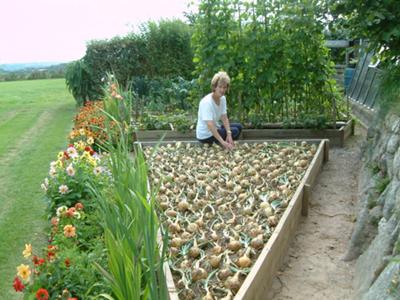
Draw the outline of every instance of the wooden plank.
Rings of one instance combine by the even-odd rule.
[[[324,44],[325,44],[326,47],[331,48],[346,48],[350,47],[349,40],[326,40]]]
[[[175,286],[172,274],[168,264],[168,262],[165,262],[163,266],[165,276],[166,280],[166,283],[169,294],[169,300],[179,300],[179,296]]]
[[[329,139],[332,146],[337,146],[342,147],[344,144],[344,140],[348,135],[344,136],[342,131],[343,127],[346,127],[351,123],[347,122],[342,125],[339,129],[325,129],[321,130],[309,129],[243,129],[241,136],[241,140],[261,140],[282,139],[286,140],[291,139],[299,139],[303,140],[308,139]],[[195,131],[184,133],[175,131],[161,130],[150,130],[148,131],[137,131],[137,141],[142,142],[156,142],[161,141],[172,142],[176,142],[180,141],[184,142],[191,141],[196,141],[195,135]]]
[[[272,285],[273,278],[281,265],[296,229],[301,216],[301,209],[305,183],[312,186],[321,168],[323,162],[325,145],[325,141],[322,141],[320,144],[314,157],[301,182],[272,235],[263,249],[259,257],[252,268],[234,299],[235,300],[254,300],[263,299]]]
[[[185,140],[189,139],[196,138],[195,132],[194,131],[186,132],[181,132],[169,130],[146,130],[142,131],[140,130],[136,133],[137,135],[137,139],[140,140],[168,140],[185,139]]]

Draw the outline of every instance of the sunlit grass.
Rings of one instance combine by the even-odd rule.
[[[44,210],[46,205],[42,199],[43,195],[39,185],[47,175],[49,163],[56,158],[57,152],[64,148],[67,142],[67,135],[72,125],[72,120],[75,110],[75,103],[65,87],[64,79],[48,80],[5,82],[0,83],[0,264],[2,272],[0,272],[0,299],[19,299],[23,296],[13,291],[12,286],[12,281],[16,273],[16,267],[20,264],[25,262],[22,253],[25,243],[32,243],[34,249],[43,247],[46,239],[45,228]]]

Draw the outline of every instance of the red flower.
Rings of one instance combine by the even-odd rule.
[[[53,252],[48,252],[47,257],[47,258],[50,262],[55,260],[55,255],[57,255]]]
[[[65,265],[68,269],[70,266],[70,259],[67,257],[64,262],[65,262]]]
[[[39,256],[34,255],[32,259],[32,261],[34,264],[35,265],[41,265],[46,261],[42,258],[37,257]]]
[[[70,157],[66,151],[64,151],[64,156],[67,160],[71,158]]]
[[[17,276],[16,276],[13,283],[13,286],[16,292],[17,292],[24,291],[22,290],[26,287],[24,285]]]
[[[68,300],[78,300],[78,298],[76,297],[72,297],[74,298],[68,298]]]
[[[91,152],[92,150],[90,146],[86,146],[84,150],[87,152]]]
[[[36,299],[39,300],[48,300],[49,298],[49,294],[47,290],[43,288],[40,288],[36,293]]]
[[[47,258],[49,262],[54,261],[56,255],[55,251],[57,250],[57,246],[52,245],[48,245],[48,249]]]

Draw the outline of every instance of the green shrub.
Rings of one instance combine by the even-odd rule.
[[[100,93],[95,89],[91,74],[83,59],[72,62],[68,65],[66,69],[65,77],[67,86],[70,92],[71,92],[77,103],[77,104],[81,106],[91,99],[97,99],[97,95]]]

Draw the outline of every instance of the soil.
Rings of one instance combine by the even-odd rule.
[[[352,289],[355,261],[345,262],[343,258],[346,252],[356,218],[357,190],[358,175],[361,161],[360,146],[365,139],[366,132],[362,127],[356,126],[355,135],[347,140],[344,148],[331,148],[329,154],[329,161],[324,165],[320,175],[314,186],[309,204],[309,213],[307,217],[302,217],[298,228],[282,267],[274,280],[272,289],[265,299],[283,300],[288,299],[316,299],[320,300],[341,299],[352,299]]]

